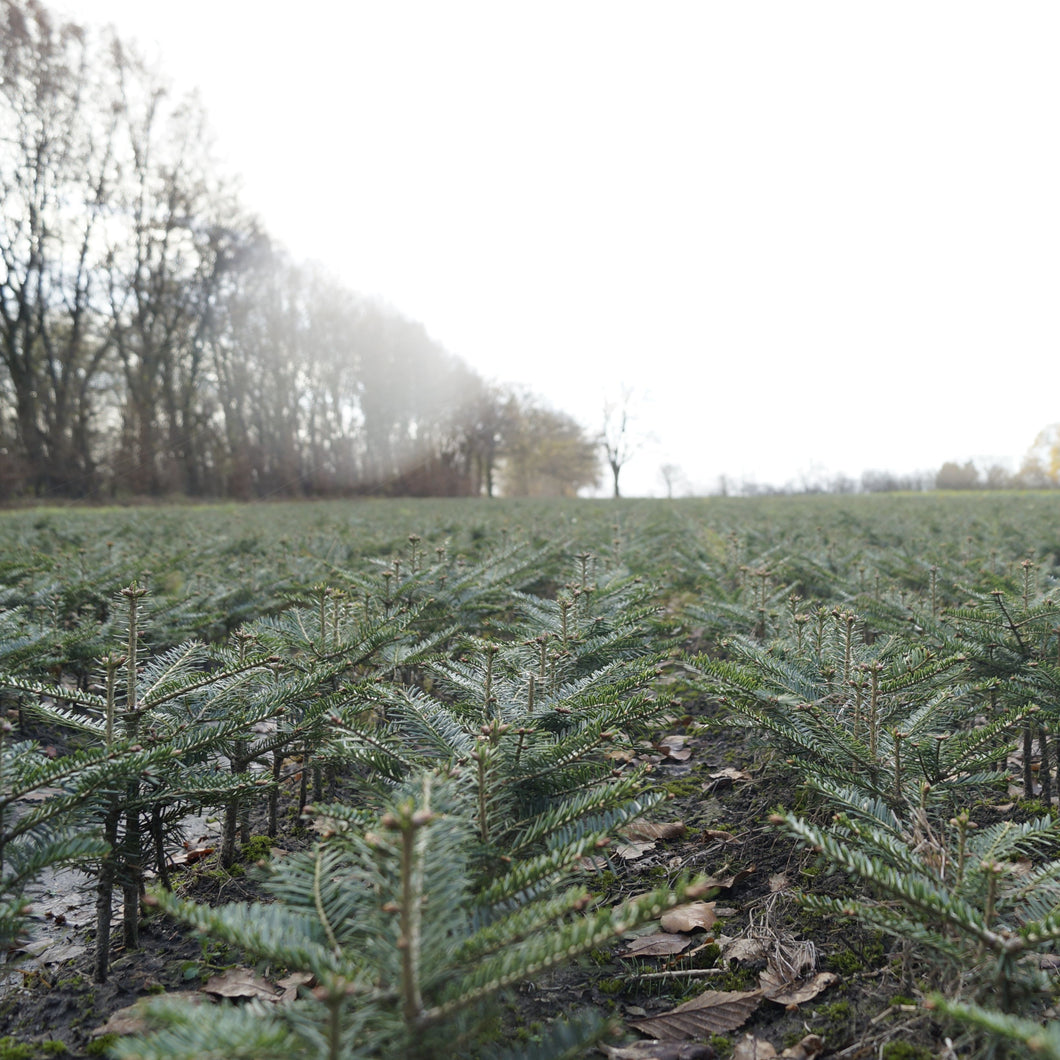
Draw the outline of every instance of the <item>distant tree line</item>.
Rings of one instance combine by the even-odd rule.
[[[980,466],[974,461],[946,461],[939,469],[904,473],[875,469],[866,470],[857,478],[841,474],[805,474],[798,483],[790,482],[784,485],[762,484],[752,480],[734,480],[722,475],[713,491],[715,495],[750,496],[802,494],[832,494],[918,492],[938,490],[1015,490],[1060,488],[1060,424],[1055,424],[1042,431],[1016,471],[997,463]],[[665,465],[663,471],[668,483],[677,470],[672,465]]]
[[[0,1],[0,500],[23,495],[109,496],[122,494],[254,497],[367,493],[448,495],[571,494],[599,479],[599,447],[569,415],[547,407],[533,395],[488,383],[397,310],[348,290],[320,269],[294,261],[244,209],[211,158],[203,112],[193,98],[177,98],[119,37],[60,20],[35,0]]]

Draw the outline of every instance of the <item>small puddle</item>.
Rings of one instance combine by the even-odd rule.
[[[24,898],[30,909],[26,924],[27,941],[10,952],[5,963],[0,966],[0,996],[22,986],[25,974],[61,964],[84,954],[88,949],[83,934],[95,924],[95,877],[74,868],[63,867],[48,870],[26,890]],[[220,830],[217,818],[212,815],[191,815],[183,821],[181,830],[192,846],[201,846],[219,839]],[[176,848],[168,856],[179,861],[184,848]],[[121,918],[121,905],[118,901],[114,916]]]

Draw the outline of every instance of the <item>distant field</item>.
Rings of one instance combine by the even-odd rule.
[[[426,563],[440,557],[470,563],[510,548],[532,553],[541,584],[561,585],[578,555],[649,581],[663,604],[705,604],[719,595],[730,603],[751,592],[750,571],[766,571],[770,609],[783,612],[785,595],[826,606],[867,595],[914,607],[934,587],[935,608],[954,605],[982,573],[1018,572],[1021,561],[1034,560],[1037,582],[1045,589],[1055,577],[1060,549],[1060,493],[991,493],[782,497],[750,499],[624,500],[384,500],[116,508],[55,507],[0,512],[0,607],[23,609],[67,635],[77,626],[80,658],[104,650],[114,594],[137,579],[148,587],[155,645],[164,646],[194,636],[216,641],[244,622],[278,612],[319,585],[341,586],[350,576],[366,577],[408,557],[411,536]],[[41,661],[46,668],[57,664],[50,654]]]
[[[442,547],[470,557],[511,540],[553,552],[589,550],[602,557],[619,557],[637,574],[657,578],[661,585],[689,573],[688,564],[725,559],[717,550],[724,539],[745,563],[801,555],[827,558],[838,580],[879,559],[885,567],[975,557],[1047,559],[1060,553],[1060,492],[793,497],[742,499],[528,501],[524,500],[392,500],[84,509],[71,507],[0,511],[0,586],[24,585],[35,576],[60,576],[65,582],[120,583],[150,570],[155,591],[172,598],[193,591],[217,591],[230,576],[246,571],[262,590],[324,578],[336,567],[405,552],[408,534],[421,535],[425,548]]]

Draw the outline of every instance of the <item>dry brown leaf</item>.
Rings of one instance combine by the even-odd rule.
[[[840,978],[837,974],[830,972],[820,972],[808,979],[792,983],[785,983],[773,968],[768,968],[759,974],[760,985],[764,996],[781,1005],[798,1005],[812,999]]]
[[[723,877],[721,876],[713,876],[704,881],[704,886],[709,888],[730,889],[749,877],[753,872],[756,866],[750,866],[731,875]]]
[[[721,955],[724,960],[754,961],[766,958],[771,950],[771,946],[766,940],[743,936],[735,938],[722,937],[716,940],[721,949]]]
[[[638,1042],[627,1046],[617,1047],[602,1044],[598,1047],[602,1053],[613,1060],[714,1060],[716,1054],[711,1046],[699,1043],[685,1042],[666,1042],[651,1040]]]
[[[90,1037],[96,1038],[112,1033],[122,1036],[147,1032],[148,1027],[145,1015],[145,1005],[152,999],[142,998],[133,1004],[114,1011],[105,1023],[89,1031]],[[165,993],[166,998],[175,999],[192,1004],[201,1004],[206,1000],[203,994],[197,991],[178,991]]]
[[[729,991],[708,991],[666,1013],[631,1023],[632,1027],[645,1034],[667,1041],[706,1036],[734,1029],[743,1024],[760,1004],[762,994],[760,990],[739,992]]]
[[[798,1043],[777,1054],[775,1048],[769,1041],[758,1038],[751,1034],[746,1034],[735,1047],[732,1056],[732,1060],[772,1060],[779,1057],[779,1060],[812,1060],[822,1052],[824,1047],[823,1040],[817,1035],[807,1035]]]
[[[99,1037],[103,1035],[113,1033],[121,1036],[144,1033],[148,1029],[141,998],[141,1001],[125,1007],[112,1013],[107,1021],[89,1032],[90,1037]]]
[[[682,836],[687,832],[687,827],[683,821],[659,823],[638,820],[632,822],[620,832],[626,838],[633,841],[644,840],[652,841],[669,839]]]
[[[685,746],[687,739],[683,736],[676,735],[666,737],[659,741],[655,749],[661,752],[668,758],[675,761],[685,761],[691,757],[693,751]]]
[[[804,1037],[801,1041],[786,1049],[781,1055],[781,1060],[812,1060],[824,1051],[824,1042],[822,1038],[814,1033]]]
[[[592,872],[601,872],[608,868],[608,859],[602,855],[591,855],[580,858],[576,864],[576,868],[581,871]]]
[[[203,992],[216,996],[234,998],[260,998],[271,1001],[276,1001],[283,997],[284,991],[269,983],[248,968],[239,967],[229,969],[222,974],[213,976],[203,987]]]
[[[701,834],[706,838],[722,842],[733,842],[737,843],[742,842],[733,833],[723,830],[709,829],[705,829]]]
[[[294,972],[277,981],[277,987],[282,989],[283,993],[278,999],[278,1003],[286,1004],[297,999],[299,987],[309,985],[314,981],[314,977],[311,973],[303,972]]]
[[[615,853],[620,857],[626,860],[634,860],[641,857],[647,852],[655,849],[655,842],[632,842],[624,844],[616,844],[615,848]]]
[[[709,774],[710,779],[719,781],[726,780],[732,782],[739,781],[749,781],[753,779],[749,772],[729,767],[727,767],[719,771]]]
[[[688,932],[698,929],[708,930],[716,921],[715,902],[696,902],[675,907],[664,914],[660,919],[660,925],[665,932]]]
[[[626,952],[619,956],[626,957],[660,956],[678,953],[690,946],[692,941],[688,936],[666,932],[644,936],[633,940],[629,945]]]
[[[774,1046],[768,1041],[748,1033],[743,1036],[733,1049],[732,1060],[771,1060],[777,1056]]]
[[[193,846],[189,845],[169,857],[169,865],[174,868],[186,864],[192,864],[214,853],[215,847],[202,845]]]

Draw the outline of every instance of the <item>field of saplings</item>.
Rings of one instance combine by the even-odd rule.
[[[6,955],[0,982],[0,1060],[36,1056],[151,1058],[611,1057],[620,1060],[1060,1056],[1060,819],[1060,493],[625,501],[384,501],[114,509],[37,509],[0,512],[0,934]]]

